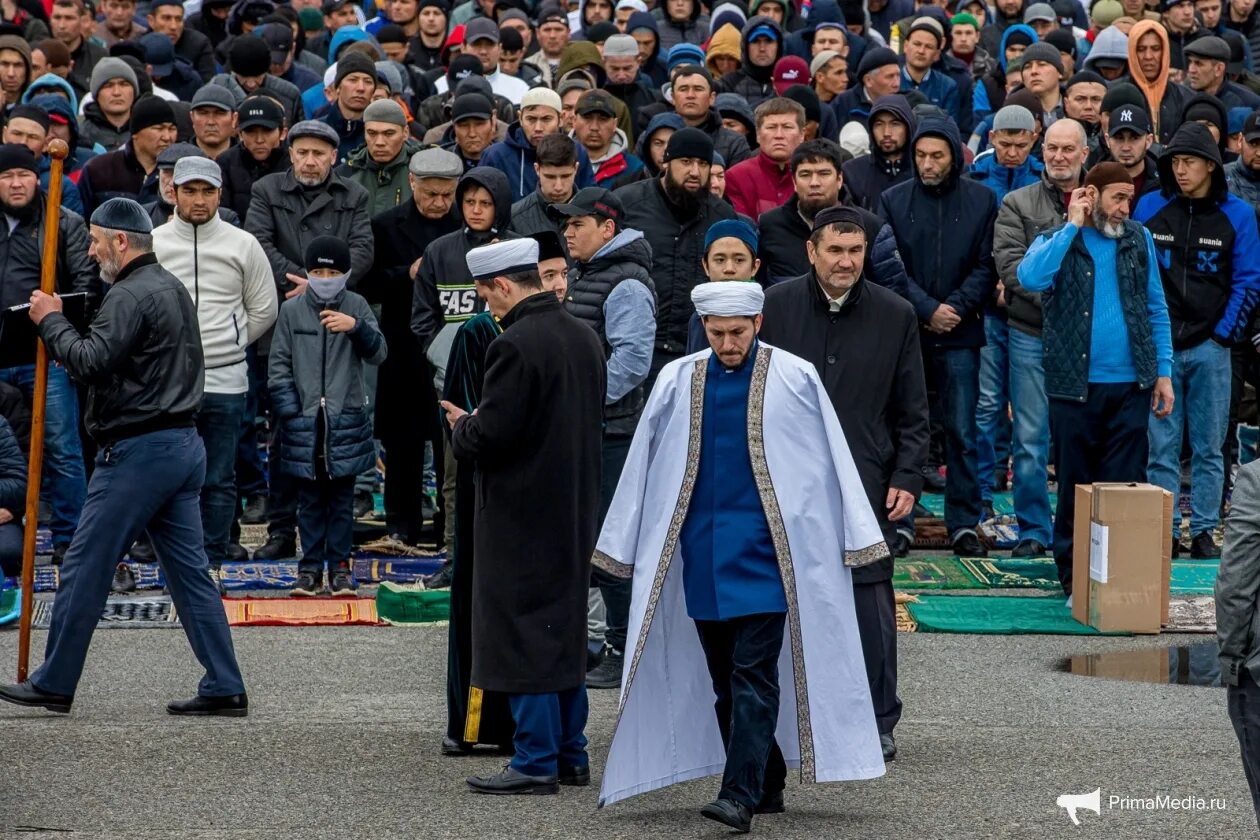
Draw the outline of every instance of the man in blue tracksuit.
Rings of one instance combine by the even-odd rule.
[[[1251,313],[1260,297],[1260,242],[1255,211],[1249,204],[1228,193],[1219,145],[1202,124],[1186,123],[1176,131],[1157,162],[1162,190],[1142,196],[1133,217],[1147,227],[1154,240],[1170,317],[1174,355],[1172,382],[1177,398],[1171,416],[1151,419],[1148,480],[1176,494],[1180,490],[1182,436],[1188,432],[1192,453],[1191,510],[1191,557],[1202,559],[1220,556],[1211,534],[1218,523],[1224,480],[1223,444],[1228,425],[1231,381],[1231,345],[1244,340]],[[1181,515],[1174,505],[1174,557],[1178,553]]]

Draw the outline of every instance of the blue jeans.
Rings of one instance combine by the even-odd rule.
[[[979,376],[980,364],[978,348],[925,348],[925,373],[940,396],[941,420],[945,435],[945,462],[947,473],[944,518],[951,541],[963,530],[973,530],[978,526],[981,510],[980,492],[977,477],[977,426],[976,409],[979,399]]]
[[[997,317],[985,316],[986,345],[980,350],[980,397],[976,409],[978,433],[977,442],[977,476],[981,499],[986,502],[992,502],[995,482],[995,473],[1000,461],[1004,468],[1011,444],[1011,422],[1006,410],[1010,399],[1008,387],[1009,369],[1008,336],[1010,332],[1007,322]]]
[[[80,437],[77,393],[64,368],[50,363],[48,373],[48,386],[45,416],[44,481],[40,497],[48,502],[52,514],[50,526],[54,544],[68,544],[74,535],[86,497],[86,474]],[[35,365],[0,369],[0,380],[20,389],[29,402],[34,396]]]
[[[139,435],[108,444],[99,451],[79,527],[66,554],[47,639],[44,662],[30,677],[34,686],[44,692],[73,696],[80,678],[91,639],[105,605],[116,566],[146,527],[190,646],[205,671],[197,692],[203,696],[230,696],[245,692],[224,610],[216,585],[209,575],[198,502],[206,470],[205,450],[194,428],[176,428]]]
[[[285,477],[296,487],[297,527],[301,538],[302,554],[299,564],[300,570],[320,573],[327,564],[330,573],[348,565],[353,545],[353,501],[355,480],[353,476],[329,478],[324,471],[321,461],[317,458],[316,467],[317,478],[312,480],[290,476]]]
[[[1180,490],[1180,458],[1184,432],[1188,434],[1192,454],[1191,469],[1191,535],[1212,531],[1218,523],[1224,480],[1224,459],[1222,450],[1228,425],[1232,370],[1230,350],[1209,339],[1197,346],[1174,352],[1172,383],[1175,398],[1172,414],[1161,419],[1151,415],[1148,428],[1150,450],[1148,460],[1148,481],[1178,495]],[[1179,536],[1181,521],[1180,505],[1173,504],[1173,538]]]
[[[589,766],[584,731],[588,714],[588,702],[585,684],[566,691],[536,694],[509,694],[509,703],[515,724],[514,744],[515,752],[511,762],[512,767],[525,775],[556,777],[560,772],[584,769]]]
[[[246,406],[246,394],[226,394],[204,393],[197,419],[197,428],[206,451],[206,476],[200,502],[206,552],[212,566],[219,566],[225,558],[237,500],[235,480],[235,464],[239,437]]]
[[[1049,404],[1045,389],[1042,340],[1013,328],[1008,339],[1009,363],[1009,389],[1012,413],[1013,499],[1020,540],[1035,540],[1046,546],[1051,544],[1051,512],[1047,486],[1050,437]]]

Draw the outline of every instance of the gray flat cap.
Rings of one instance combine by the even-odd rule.
[[[217,162],[204,157],[184,157],[174,166],[173,183],[178,186],[194,181],[204,181],[217,188],[222,187],[222,170]]]
[[[297,139],[308,137],[324,140],[335,148],[340,145],[340,138],[336,131],[327,123],[316,120],[303,120],[293,125],[288,134],[290,144]]]
[[[159,153],[156,159],[156,163],[159,170],[168,170],[173,169],[179,160],[186,157],[207,157],[200,148],[193,144],[187,143],[174,143]]]
[[[230,112],[235,112],[239,103],[234,94],[225,87],[217,84],[206,84],[196,91],[191,102],[191,109],[202,107],[211,107]]]
[[[416,152],[411,158],[409,164],[409,172],[419,178],[434,178],[457,179],[462,175],[464,170],[462,162],[458,156],[447,150],[435,147],[431,147]]]

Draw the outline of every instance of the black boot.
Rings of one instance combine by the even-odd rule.
[[[267,561],[289,559],[296,557],[297,550],[295,537],[291,535],[277,534],[271,534],[264,545],[255,550],[253,558],[257,561]]]

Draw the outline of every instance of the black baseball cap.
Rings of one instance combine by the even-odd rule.
[[[579,98],[575,107],[575,113],[583,117],[593,113],[601,113],[616,118],[616,112],[611,95],[601,89],[584,92]]]
[[[254,127],[263,127],[267,129],[277,129],[283,126],[284,118],[284,112],[280,105],[274,100],[267,96],[252,96],[244,100],[237,109],[238,121],[238,128],[243,129]]]
[[[1150,119],[1145,110],[1132,105],[1124,104],[1110,111],[1109,120],[1108,135],[1114,137],[1120,130],[1130,130],[1140,135],[1150,134],[1152,130]]]
[[[1260,138],[1260,111],[1254,111],[1245,118],[1242,133],[1245,140],[1250,141]]]
[[[490,100],[478,92],[458,95],[452,103],[451,114],[451,123],[456,124],[465,119],[489,119],[493,116],[494,107]]]
[[[611,191],[598,187],[587,187],[577,192],[570,203],[551,205],[548,209],[549,213],[566,218],[570,217],[593,216],[611,219],[619,224],[624,216],[624,207]]]

